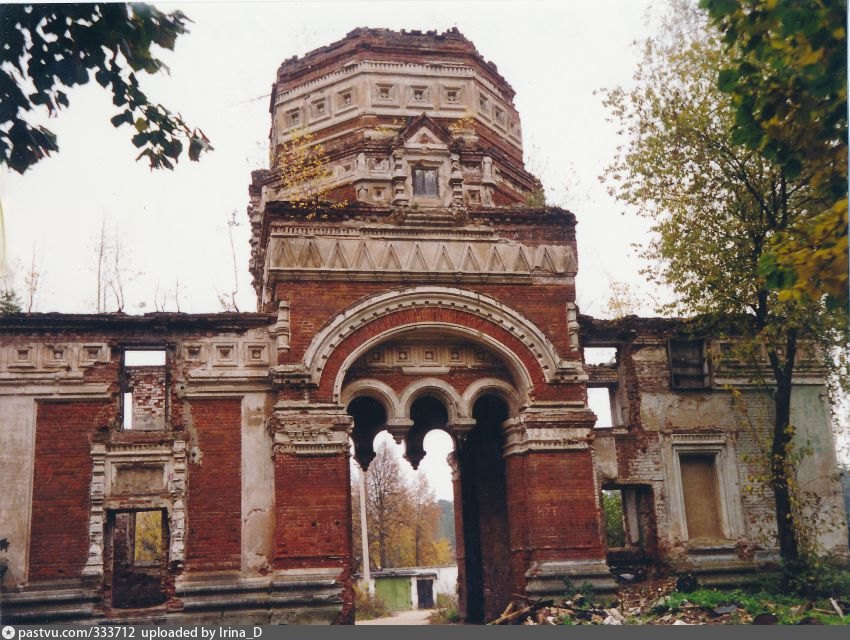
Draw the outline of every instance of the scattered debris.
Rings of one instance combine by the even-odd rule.
[[[550,607],[554,604],[554,600],[539,600],[537,601],[531,601],[528,605],[524,606],[517,605],[515,601],[511,601],[501,615],[495,620],[488,623],[490,625],[529,624],[537,624],[531,616],[536,612],[542,609]]]
[[[696,582],[690,574],[673,577],[628,581],[617,575],[620,587],[617,599],[605,606],[597,602],[592,591],[574,594],[555,604],[550,601],[534,601],[527,598],[514,600],[492,624],[561,625],[597,625],[614,626],[634,624],[663,625],[712,625],[735,624],[770,625],[787,624],[811,624],[815,625],[845,622],[850,603],[840,596],[810,600],[781,593],[754,593],[738,589],[727,591],[698,587],[691,589]],[[678,586],[690,589],[684,593]]]

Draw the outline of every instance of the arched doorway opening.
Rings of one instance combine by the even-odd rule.
[[[429,327],[393,333],[351,356],[349,367],[340,372],[340,400],[355,420],[351,435],[357,467],[351,473],[357,479],[360,468],[370,469],[382,447],[396,448],[403,444],[403,474],[412,486],[417,481],[416,470],[438,456],[444,460],[438,482],[429,481],[431,488],[441,482],[445,497],[443,507],[453,528],[452,544],[456,575],[450,587],[451,596],[457,595],[460,615],[468,622],[481,623],[499,616],[511,599],[511,594],[522,590],[522,575],[514,581],[510,548],[506,468],[504,460],[505,421],[515,416],[527,395],[527,374],[518,374],[516,357],[508,357],[487,343],[470,340],[468,335]],[[448,434],[452,448],[438,447],[426,457],[426,437],[437,432]],[[374,567],[384,568],[389,555],[383,551],[377,563],[373,545],[370,555],[354,549],[355,558],[371,555]],[[423,563],[420,555],[415,553],[406,568]],[[360,507],[356,497],[352,510],[356,514]]]
[[[480,623],[496,618],[511,599],[511,564],[507,509],[507,498],[504,460],[502,456],[504,444],[502,425],[509,415],[507,402],[493,394],[484,394],[472,406],[475,425],[466,437],[458,454],[461,487],[464,559],[465,607],[467,622]]]

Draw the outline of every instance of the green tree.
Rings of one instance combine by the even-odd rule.
[[[163,13],[147,3],[43,4],[0,5],[0,95],[0,162],[21,173],[43,158],[58,150],[56,136],[46,127],[32,122],[44,109],[50,116],[69,105],[67,88],[88,83],[92,71],[97,83],[111,91],[113,104],[121,110],[110,120],[114,126],[129,125],[133,131],[132,144],[141,151],[136,159],[146,157],[152,168],[172,168],[186,146],[189,158],[196,161],[203,151],[213,149],[201,129],[190,127],[181,117],[160,104],[152,102],[140,88],[137,74],[141,72],[152,74],[168,68],[156,56],[154,46],[172,50],[178,36],[187,32],[188,18],[180,11]]]
[[[770,251],[764,254],[761,267],[773,286],[783,289],[784,297],[803,296],[818,298],[827,293],[843,306],[848,304],[847,85],[847,0],[797,0],[788,3],[775,0],[701,0],[701,5],[707,9],[713,24],[721,31],[727,56],[719,72],[718,87],[731,97],[733,108],[732,141],[761,152],[765,158],[779,166],[787,180],[806,179],[811,190],[819,192],[821,202],[771,239]]]
[[[21,302],[15,291],[7,288],[0,291],[0,315],[15,313],[19,313],[22,311]]]
[[[660,35],[647,41],[631,88],[606,91],[606,104],[628,139],[605,174],[613,194],[653,220],[654,239],[645,246],[645,255],[651,262],[650,276],[675,289],[679,300],[666,308],[670,312],[700,315],[707,319],[744,318],[736,329],[747,332],[752,344],[765,349],[769,363],[765,377],[773,397],[774,420],[769,453],[770,485],[774,492],[780,553],[791,560],[799,554],[792,492],[794,487],[793,428],[790,421],[792,379],[800,340],[822,339],[826,356],[847,337],[847,317],[844,309],[831,309],[817,298],[780,296],[760,270],[773,238],[791,229],[828,204],[821,190],[810,185],[810,171],[791,177],[783,166],[745,145],[736,144],[733,133],[737,110],[728,95],[717,90],[716,69],[725,67],[729,55],[703,13],[685,1],[673,2]]]

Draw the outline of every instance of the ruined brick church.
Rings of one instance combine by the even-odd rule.
[[[350,456],[365,468],[373,457],[373,437],[384,429],[405,446],[405,457],[414,467],[424,458],[424,435],[437,428],[451,435],[460,612],[469,623],[493,619],[515,594],[563,595],[566,579],[606,593],[617,588],[612,568],[639,565],[691,571],[707,585],[739,582],[776,557],[772,497],[757,485],[759,441],[771,430],[771,400],[727,340],[694,334],[682,321],[633,318],[609,322],[581,315],[576,307],[576,215],[536,204],[541,183],[524,168],[521,126],[511,86],[456,28],[444,33],[359,29],[337,42],[281,64],[271,94],[270,169],[254,172],[250,183],[251,265],[258,301],[258,313],[106,315],[24,314],[0,316],[0,615],[3,621],[349,623],[354,619],[351,515]],[[793,420],[815,452],[801,472],[827,505],[842,504],[821,370],[804,354],[795,389]],[[288,143],[305,132],[325,150],[319,184],[301,185],[281,177]],[[606,542],[601,491],[619,491],[626,542],[615,549]],[[593,389],[607,390],[613,425],[599,425],[586,400]],[[847,529],[823,533],[825,548],[846,550]],[[615,350],[608,364],[589,364],[590,349]]]

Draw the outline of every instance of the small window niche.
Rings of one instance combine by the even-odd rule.
[[[671,339],[668,344],[671,375],[671,388],[680,390],[697,389],[708,389],[711,385],[711,380],[709,364],[706,354],[705,340],[695,339]]]
[[[122,431],[154,431],[165,430],[168,400],[167,385],[167,358],[166,349],[126,349],[123,354],[122,381],[123,385],[122,398]]]
[[[413,195],[421,197],[439,197],[438,180],[438,172],[436,168],[426,167],[414,167],[412,171],[413,189]]]
[[[602,500],[605,523],[606,540],[608,548],[621,548],[627,545],[626,528],[624,516],[624,507],[622,491],[618,489],[605,489],[602,493]]]

